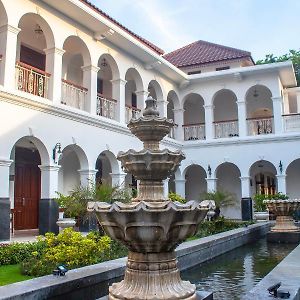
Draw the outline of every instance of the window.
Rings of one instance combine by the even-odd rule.
[[[230,67],[228,66],[224,66],[226,67],[220,67],[216,68],[216,71],[220,71],[230,69]]]

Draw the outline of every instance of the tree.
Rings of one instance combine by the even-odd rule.
[[[291,60],[293,64],[297,81],[297,84],[299,87],[300,83],[300,50],[288,50],[290,51],[286,54],[282,55],[278,57],[273,55],[274,54],[267,54],[264,59],[260,60],[257,61],[256,64],[266,64],[270,63],[281,62],[289,60]]]

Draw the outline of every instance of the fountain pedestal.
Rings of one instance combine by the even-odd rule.
[[[167,149],[160,150],[160,142],[170,131],[174,124],[172,120],[159,117],[155,100],[150,97],[146,100],[146,107],[141,118],[136,120],[132,119],[128,125],[129,130],[144,143],[144,149],[137,151],[131,149],[126,152],[121,152],[117,155],[126,173],[131,173],[140,183],[137,197],[127,204],[116,202],[112,204],[97,202],[90,202],[87,210],[95,212],[102,227],[109,236],[119,241],[129,249],[129,255],[124,280],[111,286],[108,299],[113,300],[185,300],[208,299],[197,294],[195,285],[181,280],[174,249],[187,238],[195,234],[199,224],[205,217],[208,211],[208,206],[204,207],[194,201],[183,204],[171,201],[164,196],[163,181],[172,175],[185,157],[181,151],[171,151]]]

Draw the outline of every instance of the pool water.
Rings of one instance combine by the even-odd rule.
[[[243,246],[190,269],[186,270],[181,273],[182,279],[190,281],[196,285],[198,290],[210,291],[214,293],[214,300],[229,300],[242,299],[245,294],[249,291],[265,276],[286,256],[297,246],[294,244],[275,244],[267,243],[265,239],[261,239],[255,243]]]

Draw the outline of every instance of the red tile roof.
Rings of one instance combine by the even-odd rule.
[[[242,58],[249,58],[252,60],[250,52],[237,49],[204,41],[200,40],[195,42],[174,51],[164,55],[163,57],[171,63],[178,67],[183,67],[204,64],[221,61]]]
[[[132,36],[137,39],[148,47],[156,52],[160,55],[164,54],[164,51],[147,40],[136,34],[111,17],[100,9],[87,0],[80,0],[81,2],[85,4],[98,13],[102,16],[109,20]]]

